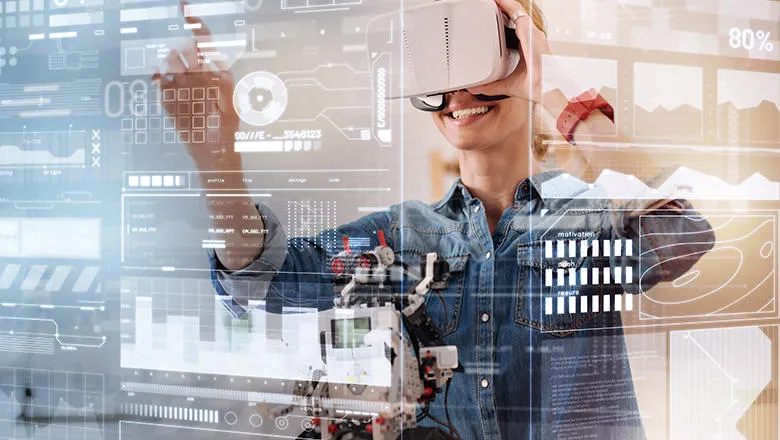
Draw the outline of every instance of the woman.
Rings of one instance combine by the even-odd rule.
[[[442,301],[428,301],[428,312],[444,333],[446,342],[458,346],[462,371],[453,380],[449,398],[453,423],[463,439],[560,439],[589,438],[626,440],[644,438],[618,313],[550,314],[544,310],[544,297],[552,295],[552,287],[545,287],[546,270],[560,268],[561,261],[545,261],[544,242],[562,237],[584,237],[583,241],[631,239],[636,250],[608,257],[580,256],[565,262],[573,268],[633,267],[633,273],[639,274],[639,213],[657,210],[679,214],[690,207],[683,201],[662,201],[615,212],[608,203],[575,198],[589,186],[574,178],[560,179],[561,171],[542,172],[536,160],[545,154],[538,128],[529,124],[531,111],[557,119],[569,102],[561,93],[540,98],[542,56],[549,53],[541,13],[525,0],[496,0],[506,15],[513,18],[525,61],[508,78],[488,85],[446,94],[446,108],[433,114],[434,123],[457,152],[461,176],[442,200],[430,205],[411,200],[337,228],[336,235],[370,239],[372,247],[378,244],[377,231],[383,231],[390,246],[412,265],[433,250],[448,260],[453,274]],[[328,271],[328,257],[339,251],[316,237],[289,247],[277,219],[267,208],[259,207],[261,215],[248,196],[233,202],[229,217],[221,207],[211,207],[213,227],[238,231],[267,230],[265,234],[242,233],[226,237],[226,247],[212,255],[214,285],[236,317],[245,312],[249,299],[277,300],[289,305],[329,308],[333,301],[327,278],[310,274]],[[222,132],[208,147],[190,146],[189,151],[200,171],[241,171],[241,157],[229,149],[239,121],[229,102],[233,81],[226,69],[215,72],[199,70],[196,50],[172,51],[168,59],[174,75],[153,77],[163,88],[190,87],[218,83],[223,90]],[[639,293],[639,279],[630,282],[569,287],[567,296]],[[574,130],[575,139],[588,137],[613,123],[603,112],[594,112]],[[696,261],[687,261],[642,281],[642,288],[681,275]],[[685,224],[669,216],[642,225],[668,232],[691,232]],[[197,27],[196,39],[208,38],[208,31],[198,18],[186,19]],[[556,185],[556,200],[542,198],[541,185]],[[654,253],[643,257],[643,265],[661,261],[665,256]],[[430,413],[443,420],[442,398]],[[691,243],[687,249],[693,254],[708,246]],[[707,233],[706,222],[700,222],[698,232]]]

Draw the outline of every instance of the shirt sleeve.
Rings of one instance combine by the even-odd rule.
[[[695,210],[688,201],[679,199],[657,201],[619,210],[612,218],[612,240],[623,239],[630,240],[632,247],[631,252],[624,251],[619,255],[611,255],[610,267],[629,268],[634,275],[631,282],[622,281],[626,293],[637,294],[647,291],[658,283],[673,281],[688,272],[715,244],[715,235],[709,222]]]
[[[325,230],[312,237],[300,237],[288,239],[278,219],[267,206],[258,203],[257,208],[263,218],[267,232],[262,253],[246,267],[236,271],[229,271],[221,264],[214,250],[209,250],[208,255],[211,266],[211,278],[217,294],[224,305],[234,317],[241,317],[250,309],[252,301],[266,301],[266,310],[280,313],[282,307],[303,307],[324,310],[332,307],[334,295],[331,286],[330,257],[343,250],[342,237],[348,237],[350,242],[361,243],[360,249],[372,249],[379,244],[378,231],[383,229],[386,237],[390,237],[388,230],[392,222],[391,210],[374,213],[334,229]]]

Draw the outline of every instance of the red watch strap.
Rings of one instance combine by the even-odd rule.
[[[557,129],[570,144],[575,145],[573,136],[574,132],[581,121],[587,119],[594,110],[599,110],[603,113],[614,123],[614,109],[606,100],[593,89],[587,91],[571,100],[558,117],[557,124]]]

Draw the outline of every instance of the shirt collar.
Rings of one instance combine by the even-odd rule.
[[[542,185],[551,180],[565,173],[561,170],[552,170],[543,172],[525,179],[518,184],[515,194],[515,201],[524,202],[533,199],[543,199]],[[434,209],[438,209],[446,205],[452,205],[461,200],[467,204],[473,199],[473,197],[463,183],[459,176],[445,195],[439,202],[435,204]]]

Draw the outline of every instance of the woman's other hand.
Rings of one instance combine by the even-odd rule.
[[[520,43],[521,59],[514,71],[506,78],[487,85],[469,89],[469,92],[476,94],[495,95],[509,95],[537,103],[541,102],[542,66],[542,56],[551,54],[546,34],[543,30],[537,27],[528,11],[516,0],[495,0],[502,11],[509,17],[513,17],[513,14],[520,14],[514,21],[516,34]]]

